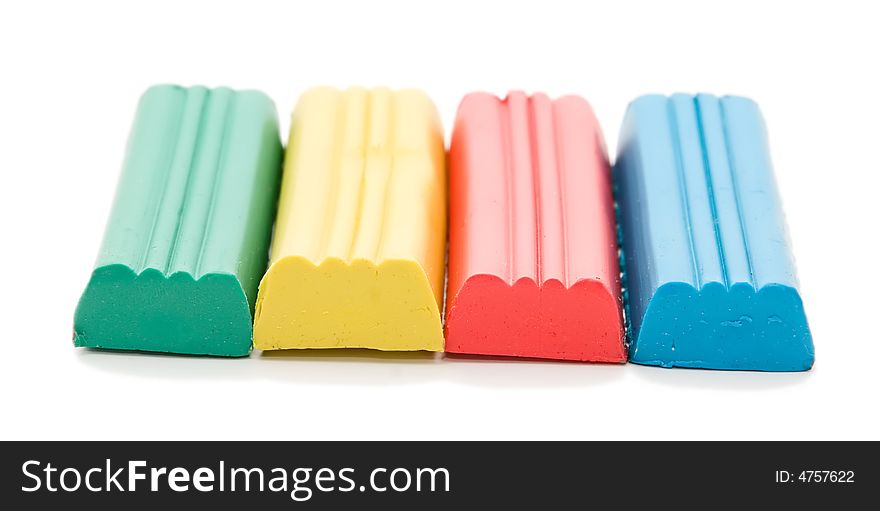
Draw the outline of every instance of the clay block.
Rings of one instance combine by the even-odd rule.
[[[419,91],[353,88],[346,91],[318,87],[304,94],[294,111],[269,268],[260,285],[254,328],[255,347],[263,350],[305,348],[370,348],[384,350],[443,350],[443,340],[439,308],[443,293],[446,228],[445,160],[442,130],[434,105]]]
[[[623,326],[616,233],[609,165],[602,136],[590,106],[582,98],[570,96],[553,101],[541,93],[530,97],[512,91],[504,100],[482,93],[467,95],[459,108],[450,151],[450,224],[449,269],[446,315],[447,352],[458,353],[546,358],[585,361],[624,362]]]
[[[798,284],[768,150],[764,123],[757,105],[747,98],[677,95],[671,97],[647,96],[636,99],[627,110],[614,174],[618,192],[631,338],[630,361],[643,364],[704,368],[779,371],[809,370],[814,361],[813,344],[798,288]]]
[[[88,347],[245,357],[252,346],[252,310],[260,277],[267,266],[269,241],[276,201],[282,154],[275,108],[271,100],[260,92],[198,87],[186,88],[168,85],[150,88],[140,100],[113,208],[94,271],[75,312],[74,345]]]

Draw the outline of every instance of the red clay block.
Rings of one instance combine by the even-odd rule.
[[[609,164],[603,140],[590,105],[581,97],[569,96],[553,101],[541,93],[530,97],[513,91],[504,101],[483,92],[467,95],[459,107],[450,150],[450,230],[448,286],[446,314],[446,352],[605,362],[625,362],[619,262]]]

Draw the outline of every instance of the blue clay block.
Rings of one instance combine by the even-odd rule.
[[[746,98],[678,94],[668,97],[654,95],[637,98],[627,110],[614,177],[618,203],[626,287],[630,361],[641,364],[735,370],[800,371],[811,369],[814,359],[813,343],[799,293],[796,273],[768,151],[765,127],[758,105]]]

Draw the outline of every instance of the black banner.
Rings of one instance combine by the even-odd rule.
[[[240,509],[339,509],[345,506],[366,506],[387,509],[449,509],[453,506],[529,509],[605,507],[606,503],[684,508],[746,505],[760,509],[776,503],[787,506],[826,503],[842,509],[877,501],[880,452],[877,443],[839,442],[319,442],[8,442],[2,444],[2,502],[35,509],[53,509],[74,505],[89,509],[139,509],[143,508],[190,509],[194,506],[254,506]]]

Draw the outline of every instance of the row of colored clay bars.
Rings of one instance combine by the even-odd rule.
[[[702,96],[642,97],[628,111],[617,165],[612,174],[597,121],[586,101],[573,95],[553,101],[541,94],[512,93],[502,100],[487,94],[467,95],[459,110],[449,155],[449,284],[447,289],[445,351],[457,353],[607,362],[626,361],[612,178],[617,189],[628,286],[626,306],[631,320],[629,358],[638,363],[731,369],[802,370],[812,366],[812,343],[797,288],[770,166],[760,113],[748,99]],[[116,202],[99,259],[76,313],[74,342],[79,346],[233,356],[247,355],[252,344],[261,349],[360,347],[388,350],[444,350],[440,318],[446,234],[446,173],[442,132],[434,105],[419,91],[312,89],[295,108],[283,175],[275,107],[260,92],[163,86],[150,89],[141,100]],[[263,275],[272,225],[275,231],[268,271]],[[271,213],[281,180],[277,217]]]

